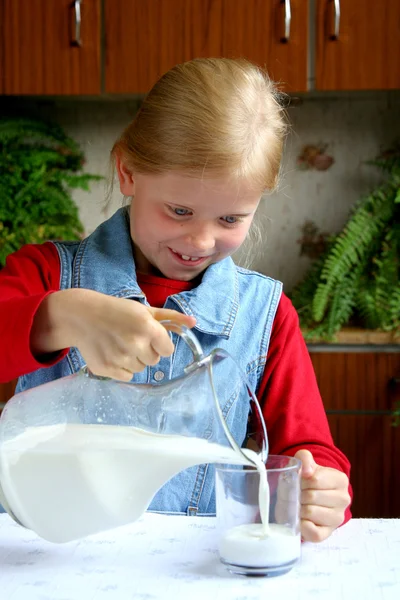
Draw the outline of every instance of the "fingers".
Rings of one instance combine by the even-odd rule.
[[[312,505],[301,505],[300,514],[300,518],[303,520],[310,521],[318,526],[331,527],[329,528],[335,529],[340,526],[343,521],[344,515],[343,511],[338,511],[327,507]]]
[[[133,376],[132,372],[126,369],[120,368],[116,368],[112,371],[108,371],[108,375],[107,376],[117,380],[126,382],[130,382]]]
[[[131,360],[126,367],[119,364],[112,364],[106,361],[94,363],[92,362],[88,365],[92,373],[101,377],[105,377],[127,382],[131,381],[134,373],[143,371],[143,369],[147,366],[137,359]]]
[[[97,375],[117,379],[123,381],[131,381],[133,373],[141,372],[148,366],[154,366],[160,361],[160,357],[168,357],[175,351],[169,332],[159,321],[167,319],[178,326],[194,327],[195,323],[195,318],[183,314],[177,311],[148,307],[140,303],[127,299],[114,298],[95,292],[89,294],[85,301],[78,302],[77,335],[76,344],[90,370]]]
[[[161,357],[168,357],[174,352],[174,346],[166,328],[157,321],[164,320],[169,320],[178,325],[184,325],[188,327],[193,327],[196,319],[173,310],[145,307],[151,316],[146,319],[145,334],[135,340],[132,356],[126,355],[124,362],[119,361],[119,366],[131,373],[141,372],[146,366],[154,366],[159,362]]]
[[[295,457],[302,461],[301,478],[301,507],[300,511],[302,536],[305,541],[319,542],[325,539],[338,527],[343,523],[345,510],[351,501],[348,490],[349,483],[348,478],[344,473],[335,469],[318,465],[309,451],[304,449],[297,452]]]
[[[165,309],[161,309],[150,307],[147,308],[154,320],[153,333],[151,337],[151,347],[154,352],[161,356],[170,356],[174,350],[174,346],[167,331],[167,329],[173,330],[173,326],[167,326],[167,328],[159,323],[157,321],[171,320],[173,324],[186,326],[190,328],[194,326],[196,321],[195,318],[178,312],[173,310]]]
[[[160,355],[165,356],[169,356],[173,351],[173,344],[166,333],[168,339],[163,341],[162,347],[167,348],[169,354],[164,354],[158,351],[153,347],[153,343],[149,340],[145,339],[137,341],[132,348],[132,355],[126,357],[128,361],[120,366],[122,366],[136,372],[138,371],[138,367],[153,366],[157,364],[160,359]],[[160,332],[160,336],[162,337],[163,332]],[[156,339],[159,337],[157,334]]]
[[[316,470],[318,465],[315,462],[312,454],[309,450],[303,449],[295,453],[295,458],[301,461],[302,465],[301,472],[303,477],[312,477]]]
[[[321,542],[326,539],[332,534],[333,528],[326,526],[320,526],[316,524],[309,520],[301,520],[301,536],[303,540],[316,543]]]
[[[132,354],[125,354],[118,356],[114,354],[113,358],[115,366],[119,371],[121,369],[129,372],[132,378],[133,373],[137,373],[143,371],[147,365],[154,365],[158,363],[160,358],[159,354],[153,351],[151,347],[147,345],[138,343],[132,350]]]
[[[317,466],[312,476],[307,478],[302,475],[301,486],[302,490],[309,489],[317,489],[321,490],[324,489],[328,490],[337,489],[348,489],[348,478],[344,473],[334,468]]]
[[[150,344],[149,349],[155,354],[159,356],[166,357],[170,356],[174,350],[174,346],[168,332],[163,325],[160,324],[155,321],[154,322],[152,334],[150,340]]]
[[[168,309],[150,307],[146,307],[154,319],[158,321],[169,320],[178,325],[183,325],[187,327],[191,328],[195,325],[196,321],[195,317],[186,315],[177,311]]]
[[[301,505],[312,505],[335,509],[334,508],[346,509],[350,502],[350,497],[348,493],[343,493],[343,491],[335,489],[331,490],[326,490],[306,489],[301,491]]]

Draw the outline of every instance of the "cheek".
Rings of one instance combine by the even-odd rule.
[[[131,209],[131,231],[133,239],[142,244],[148,245],[152,242],[157,241],[165,234],[165,225],[163,221],[162,215],[160,215],[154,210],[150,212],[140,205]]]
[[[220,238],[220,242],[221,248],[226,252],[232,252],[239,248],[244,241],[248,232],[248,226],[242,226],[234,229],[229,230]]]

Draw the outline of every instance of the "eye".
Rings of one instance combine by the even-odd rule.
[[[226,224],[233,225],[239,222],[240,219],[238,217],[234,216],[224,216],[226,217],[221,217],[221,218]]]
[[[174,215],[179,216],[187,216],[191,214],[191,211],[187,209],[183,208],[168,206],[169,209]]]

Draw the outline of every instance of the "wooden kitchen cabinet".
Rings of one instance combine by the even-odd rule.
[[[400,426],[393,427],[391,413],[396,401],[400,401],[400,352],[375,351],[371,352],[351,351],[314,351],[312,344],[309,348],[314,368],[335,443],[348,457],[352,465],[351,478],[354,492],[353,517],[400,517],[400,487],[398,480],[400,469]]]
[[[104,93],[126,94],[147,92],[159,76],[175,64],[199,56],[245,57],[267,69],[272,77],[288,92],[307,91],[307,63],[315,64],[315,86],[317,90],[371,90],[400,88],[400,0],[315,0],[315,9],[310,16],[315,26],[315,38],[309,34],[310,0],[171,0],[0,0],[0,93],[10,95],[93,95]],[[76,11],[81,9],[80,47],[76,42]],[[288,6],[291,14],[289,31],[285,32],[285,14]]]
[[[400,0],[316,0],[316,90],[371,90],[400,88]]]
[[[268,69],[273,79],[279,81],[287,91],[305,91],[307,87],[308,0],[291,0],[291,18],[289,35],[285,42],[285,2],[277,0],[145,0],[105,0],[105,91],[109,93],[128,93],[147,92],[160,75],[176,64],[197,57],[244,57]]]
[[[100,56],[101,25],[100,0],[0,0],[1,29],[2,93],[12,95],[72,95],[99,94],[101,90]]]

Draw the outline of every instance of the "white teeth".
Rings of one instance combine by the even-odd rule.
[[[198,257],[191,257],[187,255],[182,255],[180,254],[176,251],[172,249],[172,251],[183,259],[183,260],[188,261],[196,261],[200,258]]]

